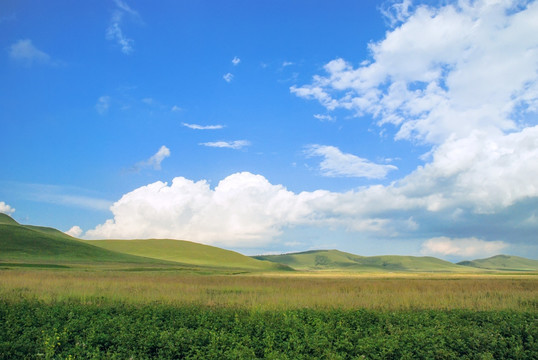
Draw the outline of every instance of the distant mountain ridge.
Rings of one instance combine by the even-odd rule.
[[[145,267],[163,267],[170,266],[188,269],[196,268],[211,271],[269,272],[298,270],[302,271],[365,272],[424,272],[473,273],[499,271],[538,271],[538,261],[515,256],[499,255],[488,258],[460,262],[456,264],[433,257],[423,257],[388,255],[382,256],[362,256],[336,250],[315,250],[275,255],[246,256],[236,252],[215,247],[187,241],[164,239],[132,240],[79,240],[53,228],[20,224],[8,215],[0,213],[0,266],[11,262],[20,263],[45,263],[49,264],[84,263],[88,264],[109,263],[138,265]]]

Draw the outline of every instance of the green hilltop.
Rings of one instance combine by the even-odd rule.
[[[255,256],[256,259],[272,261],[290,266],[298,270],[317,270],[378,272],[472,272],[476,269],[455,264],[432,257],[397,256],[393,255],[364,257],[336,250],[315,250],[310,251],[278,255],[271,255]]]
[[[513,271],[538,271],[538,260],[534,260],[515,256],[502,255],[499,255],[484,259],[480,259],[469,261],[463,261],[458,263],[459,265],[475,267],[476,268],[492,270]]]

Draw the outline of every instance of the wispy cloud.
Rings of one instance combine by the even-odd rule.
[[[330,115],[317,114],[313,115],[313,117],[321,121],[325,121],[334,122],[336,120],[335,117],[334,117]]]
[[[140,16],[137,11],[131,8],[127,3],[120,0],[113,0],[117,7],[113,14],[109,26],[106,32],[106,38],[111,41],[115,41],[120,47],[122,52],[125,54],[131,54],[133,51],[134,40],[131,39],[124,35],[122,28],[123,18],[127,15],[136,20],[140,21]]]
[[[236,56],[236,58],[235,56],[232,60],[232,64],[235,66],[236,66],[241,62],[240,58]]]
[[[171,109],[172,112],[179,112],[183,110],[182,108],[176,105],[173,105]]]
[[[29,66],[35,63],[48,64],[52,64],[50,56],[46,53],[42,51],[35,47],[30,39],[22,39],[10,46],[9,50],[9,54],[10,58],[14,60],[19,61]]]
[[[223,74],[223,78],[226,82],[230,83],[233,80],[234,76],[232,73],[228,73],[224,75]]]
[[[224,127],[224,125],[200,125],[196,124],[182,123],[182,125],[191,129],[200,130],[214,130],[223,129]]]
[[[156,170],[161,170],[161,164],[163,160],[171,155],[170,149],[163,145],[157,152],[148,159],[140,162],[135,165],[132,170],[139,171],[143,168],[150,167]]]
[[[108,96],[100,96],[95,106],[96,111],[101,115],[103,115],[107,113],[109,109],[110,105],[110,100],[112,99]]]
[[[330,177],[363,177],[373,179],[381,179],[385,177],[389,171],[398,169],[393,165],[385,165],[373,163],[366,159],[351,154],[343,153],[336,147],[332,146],[318,145],[311,145],[306,147],[305,154],[310,157],[317,156],[325,158],[320,164],[320,168],[322,175]]]
[[[10,215],[15,212],[15,209],[13,208],[9,205],[2,201],[1,203],[0,201],[0,213],[4,213],[5,214]]]
[[[244,140],[238,140],[234,141],[222,141],[210,142],[200,143],[200,145],[210,147],[225,148],[236,149],[240,149],[251,145],[250,141]]]

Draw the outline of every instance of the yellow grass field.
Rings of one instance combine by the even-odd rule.
[[[373,309],[377,310],[438,309],[501,310],[538,311],[538,274],[483,275],[465,274],[366,274],[313,273],[248,275],[198,275],[169,272],[143,272],[16,269],[0,271],[0,298],[7,300],[38,299],[45,302],[72,301],[91,304],[100,303],[150,304],[155,303],[174,305],[197,305],[223,307],[236,307],[262,310],[311,308],[320,309]]]

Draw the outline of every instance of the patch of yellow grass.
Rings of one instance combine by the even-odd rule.
[[[219,275],[189,275],[166,272],[76,271],[24,270],[0,270],[0,298],[15,301],[19,299],[38,299],[46,302],[61,301],[79,301],[84,303],[107,302],[123,302],[131,304],[163,303],[173,305],[194,304],[208,306],[243,307],[261,309],[331,308],[354,309],[360,308],[386,310],[425,309],[449,309],[538,311],[538,275],[410,274],[365,274],[309,273],[223,276]]]

